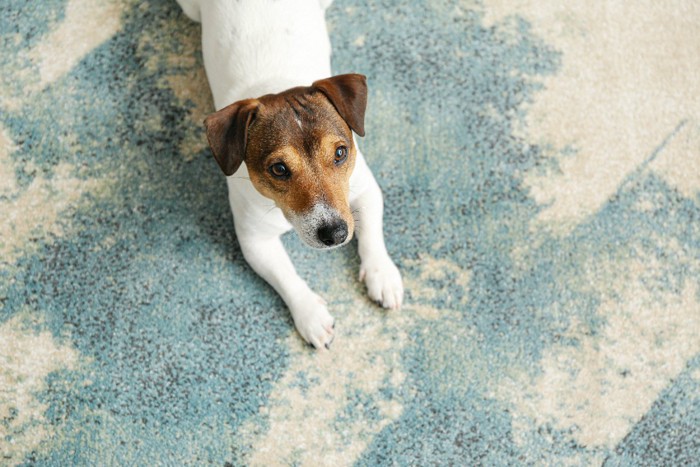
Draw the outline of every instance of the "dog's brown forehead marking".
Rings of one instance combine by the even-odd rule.
[[[332,105],[322,93],[310,91],[310,88],[294,88],[279,94],[267,95],[260,98],[260,105],[256,119],[249,129],[251,147],[252,151],[246,151],[246,156],[262,156],[270,153],[283,146],[294,146],[299,154],[310,156],[318,149],[319,140],[329,134],[334,135],[346,145],[352,145],[351,130]]]

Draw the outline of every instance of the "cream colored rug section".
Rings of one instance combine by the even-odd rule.
[[[488,0],[484,6],[486,22],[492,24],[511,15],[519,15],[531,23],[535,33],[562,54],[561,71],[543,80],[544,89],[530,106],[523,134],[530,142],[553,148],[552,158],[565,149],[573,150],[573,155],[559,159],[561,172],[529,176],[528,183],[537,202],[550,205],[533,222],[537,226],[567,230],[598,209],[617,189],[626,176],[643,163],[682,122],[687,121],[697,125],[700,115],[700,3],[690,0],[677,1],[605,2],[512,1]],[[684,193],[696,192],[700,187],[696,177],[691,185],[682,180],[680,188]],[[697,167],[700,148],[696,147],[687,155]]]

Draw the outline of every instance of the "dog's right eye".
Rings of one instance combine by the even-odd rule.
[[[290,178],[291,173],[284,163],[275,163],[269,167],[269,171],[274,178],[285,180]]]

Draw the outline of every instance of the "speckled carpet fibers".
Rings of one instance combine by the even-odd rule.
[[[5,465],[558,465],[699,465],[700,449],[700,3],[694,0],[579,2],[513,0],[405,2],[336,0],[327,14],[334,50],[334,71],[366,73],[370,88],[367,134],[360,144],[385,193],[387,246],[404,274],[407,295],[404,310],[387,313],[369,302],[357,277],[359,265],[355,245],[333,252],[311,251],[293,233],[283,239],[300,273],[329,303],[339,332],[331,351],[319,355],[301,343],[282,300],[246,266],[234,235],[224,179],[207,148],[201,122],[213,108],[201,60],[198,25],[187,20],[174,1],[4,0],[0,8],[1,58],[0,103],[0,464]]]

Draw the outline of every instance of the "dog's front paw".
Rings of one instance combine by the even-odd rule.
[[[398,269],[389,257],[386,256],[379,259],[373,258],[362,262],[360,270],[360,279],[365,281],[370,298],[385,308],[394,309],[400,309],[403,299],[403,287],[401,275]]]
[[[294,301],[290,306],[290,310],[294,320],[296,328],[299,333],[306,341],[317,349],[329,349],[334,337],[334,320],[327,310],[326,303],[323,299],[314,293],[310,291],[308,293]]]

